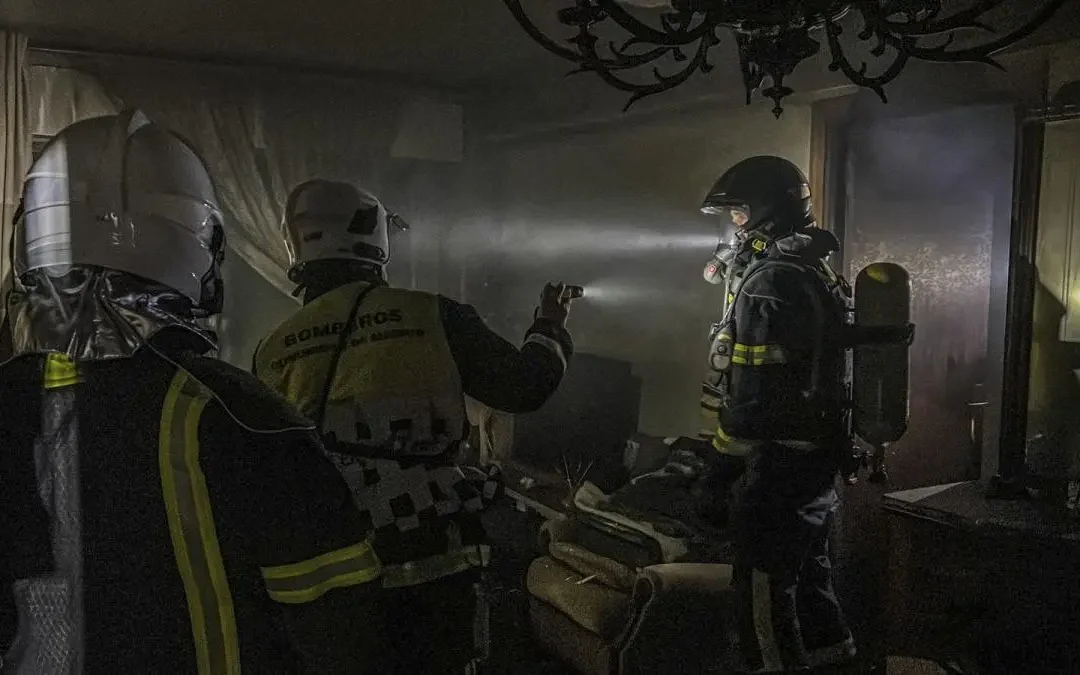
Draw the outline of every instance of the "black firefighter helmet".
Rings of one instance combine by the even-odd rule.
[[[775,239],[814,224],[809,182],[801,170],[790,161],[776,156],[756,156],[741,161],[726,171],[715,183],[702,204],[701,211],[706,214],[723,214],[733,209],[742,209],[749,219],[741,227],[744,231],[756,233],[768,239]]]

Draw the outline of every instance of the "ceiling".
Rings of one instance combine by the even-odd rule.
[[[5,0],[0,22],[24,30],[35,43],[66,47],[283,64],[399,76],[432,84],[455,87],[519,77],[556,78],[567,70],[567,65],[538,47],[520,29],[501,0],[77,0]]]
[[[38,45],[273,64],[383,75],[429,85],[491,89],[509,86],[547,89],[564,86],[562,78],[571,65],[539,48],[519,27],[501,0],[4,0],[0,23],[20,28]],[[1077,36],[1069,18],[1079,15],[1080,1],[1073,2],[1039,33],[1043,41]],[[734,61],[709,78],[713,87],[738,89],[738,80],[731,40],[725,40],[724,57]],[[537,18],[552,18],[551,8],[565,5],[547,0],[527,0]]]

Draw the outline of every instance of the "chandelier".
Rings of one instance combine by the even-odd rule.
[[[783,111],[782,101],[795,92],[784,81],[801,62],[819,54],[823,37],[831,59],[829,70],[842,72],[854,85],[872,90],[886,103],[885,85],[897,77],[910,59],[934,62],[977,62],[1001,68],[994,54],[1028,36],[1049,19],[1067,0],[970,0],[965,8],[946,14],[943,0],[861,0],[853,2],[826,0],[564,0],[566,6],[556,12],[559,22],[575,31],[561,40],[550,37],[530,19],[519,0],[503,0],[525,31],[547,50],[578,65],[572,73],[593,72],[606,83],[631,95],[623,111],[640,99],[676,88],[696,73],[712,71],[709,51],[720,42],[720,28],[732,34],[737,45],[747,105],[768,77],[769,84],[761,94],[774,102],[773,113],[779,118]],[[957,35],[964,32],[995,32],[983,16],[1009,3],[1035,11],[1025,23],[1003,35],[995,35],[978,44],[954,45]],[[861,17],[861,29],[855,34],[877,64],[873,74],[865,61],[856,66],[845,50],[852,46],[842,41],[843,24],[853,13]],[[619,40],[603,39],[597,34],[621,33]],[[643,78],[634,75],[652,70]]]

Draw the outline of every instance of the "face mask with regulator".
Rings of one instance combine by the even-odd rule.
[[[749,216],[744,208],[725,208],[709,211],[715,215],[725,214],[726,219],[730,219],[732,228],[726,240],[721,239],[704,269],[703,276],[708,283],[719,286],[725,282],[728,272],[742,248],[747,238],[747,233],[743,227],[746,223]]]
[[[725,280],[728,271],[738,252],[738,245],[733,236],[732,241],[720,242],[704,267],[703,276],[706,281],[713,285],[721,285]]]
[[[736,229],[727,239],[720,242],[707,262],[703,270],[703,278],[708,284],[721,286],[727,284],[729,279],[729,272],[736,263],[736,259],[742,246],[741,231]],[[722,324],[715,322],[710,325],[709,342],[713,342]],[[722,315],[727,305],[726,290],[725,288],[725,300],[721,305],[720,311]]]

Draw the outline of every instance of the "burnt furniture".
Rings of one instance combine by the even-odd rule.
[[[546,554],[533,561],[526,576],[532,632],[546,649],[583,675],[651,675],[663,673],[734,673],[736,647],[732,624],[734,597],[730,565],[683,563],[655,564],[661,553],[644,540],[635,540],[583,523],[579,515],[547,523]]]

